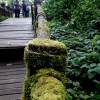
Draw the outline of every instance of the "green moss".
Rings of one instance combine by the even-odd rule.
[[[32,78],[25,78],[24,83],[23,90],[22,88],[21,100],[31,100],[30,94],[31,92],[31,85],[30,87],[32,80]]]
[[[41,69],[36,72],[36,74],[33,75],[29,78],[27,77],[25,78],[25,81],[24,81],[23,94],[22,94],[22,98],[24,98],[22,100],[40,100],[41,99],[42,100],[42,98],[47,98],[48,97],[48,95],[51,95],[51,94],[54,95],[56,97],[55,99],[53,99],[53,97],[49,97],[52,98],[52,99],[48,99],[48,100],[52,100],[52,99],[54,100],[67,100],[67,99],[65,99],[66,98],[66,91],[65,91],[65,86],[64,86],[66,84],[66,77],[65,74],[59,72],[52,69]],[[42,89],[45,89],[43,91],[45,91],[46,92],[47,91],[46,95],[45,93],[43,94],[44,96],[42,97],[42,95],[41,94],[42,92],[40,93],[39,91],[42,91]],[[37,96],[41,95],[41,96],[39,97],[40,99],[35,99],[35,97],[33,97],[35,94],[36,98],[37,98]],[[56,99],[56,98],[60,98],[60,99]],[[34,98],[32,99],[32,97]],[[63,99],[61,99],[62,97]],[[45,100],[45,99],[43,99],[43,100]],[[43,88],[43,87],[45,87]],[[55,88],[53,89],[53,88]],[[39,89],[40,89],[40,90]],[[50,92],[49,91],[50,91]],[[39,92],[39,93],[38,92]],[[57,96],[58,96],[58,97]]]
[[[65,86],[66,82],[65,69],[66,65],[67,51],[66,46],[62,43],[57,41],[49,40],[51,39],[36,38],[36,39],[29,41],[27,45],[24,50],[24,58],[25,64],[27,68],[27,72],[26,77],[24,83],[23,91],[22,96],[22,100],[68,100],[67,97]]]
[[[37,74],[35,76],[36,80],[42,76],[50,76],[54,77],[60,81],[65,85],[66,83],[66,77],[64,73],[57,71],[51,68],[44,68],[46,69],[41,69],[36,71]]]
[[[28,42],[27,46],[28,46],[28,49],[32,51],[42,52],[41,51],[43,52],[43,51],[46,51],[51,53],[51,52],[53,53],[53,52],[56,53],[56,52],[59,52],[60,53],[61,50],[61,53],[67,54],[67,51],[66,51],[66,46],[62,43],[58,41],[54,41],[55,40],[45,39],[45,38],[35,38],[35,39],[31,40]],[[54,51],[54,50],[56,50]],[[57,51],[55,52],[55,51]]]
[[[61,81],[60,81],[57,79],[53,77],[49,77],[45,76],[46,77],[41,77],[39,78],[37,83],[36,84],[32,86],[31,93],[31,100],[67,100],[67,96],[65,87],[64,86]]]
[[[63,43],[56,41],[55,41],[48,39],[44,39],[36,38],[36,39],[29,41],[29,42],[24,51],[24,59],[27,69],[27,76],[29,77],[37,72],[35,71],[43,68],[52,68],[59,71],[64,72],[65,70],[66,64],[67,52],[66,47]]]
[[[65,64],[66,60],[66,56],[54,55],[41,54],[43,53],[39,54],[41,53],[38,54],[37,52],[31,53],[27,51],[24,52],[25,54],[24,58],[25,56],[24,60],[27,68],[27,73],[28,77],[29,77],[37,72],[35,71],[43,68],[52,68],[61,72],[64,72],[66,67],[66,62]]]

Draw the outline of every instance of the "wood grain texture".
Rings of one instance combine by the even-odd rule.
[[[10,19],[6,19],[5,21],[0,22],[0,49],[4,49],[9,48],[9,49],[14,48],[24,48],[28,41],[32,39],[34,39],[34,33],[32,24],[31,19],[32,18],[8,18]]]
[[[23,61],[19,61],[15,62],[6,62],[4,63],[0,62],[0,100],[20,100],[21,96],[22,89],[25,76],[26,72],[26,69]]]

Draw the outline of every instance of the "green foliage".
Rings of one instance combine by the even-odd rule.
[[[48,2],[44,3],[43,4],[44,11],[46,14],[48,20],[55,19],[56,20],[69,19],[71,15],[71,10],[72,10],[76,7],[77,3],[77,1],[80,1],[78,0],[49,0]]]
[[[4,16],[0,16],[0,22],[5,20],[6,19],[8,18]]]
[[[64,43],[67,47],[68,51],[68,66],[66,70],[66,74],[69,79],[66,81],[68,81],[67,85],[67,89],[69,96],[69,100],[99,100],[100,98],[100,91],[99,93],[100,85],[100,40],[100,1],[98,0],[76,0],[78,1],[71,0],[49,0],[51,1],[46,4],[48,5],[43,4],[44,9],[46,14],[47,14],[47,19],[52,19],[50,23],[49,22],[50,31],[51,33],[50,38],[54,40],[57,40]],[[62,13],[62,10],[67,11],[65,9],[69,9],[69,13]],[[64,6],[65,4],[66,6],[65,8],[63,7],[61,9],[61,6]],[[50,2],[55,2],[54,5]],[[60,7],[57,5],[58,3],[59,2]],[[52,7],[53,10],[52,11],[50,7]],[[65,18],[63,16],[69,16]]]

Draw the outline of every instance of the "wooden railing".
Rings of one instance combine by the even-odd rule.
[[[0,8],[0,16],[11,17],[12,17],[12,9],[10,7],[6,6],[2,7],[1,5]]]
[[[24,60],[27,70],[23,88],[22,92],[22,96],[21,100],[68,100],[66,90],[66,78],[65,71],[66,67],[67,51],[66,46],[62,43],[58,41],[51,40],[50,37],[48,24],[43,10],[41,6],[41,4],[39,0],[35,0],[34,3],[34,5],[32,5],[32,19],[33,25],[35,32],[35,39],[29,41],[27,45],[24,50]]]

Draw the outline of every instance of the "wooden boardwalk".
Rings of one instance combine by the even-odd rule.
[[[12,62],[6,62],[0,63],[0,100],[20,100],[21,96],[22,88],[25,75],[26,71],[25,66],[23,62],[24,61],[16,61]]]
[[[25,65],[23,61],[23,56],[24,48],[27,42],[32,39],[34,38],[33,28],[32,27],[31,18],[10,18],[2,22],[0,22],[0,100],[20,100],[21,96],[22,88],[26,71]]]
[[[12,49],[10,48],[21,48],[25,47],[26,43],[30,40],[33,39],[34,35],[33,30],[31,18],[10,18],[2,22],[0,22],[0,49],[8,48]]]

